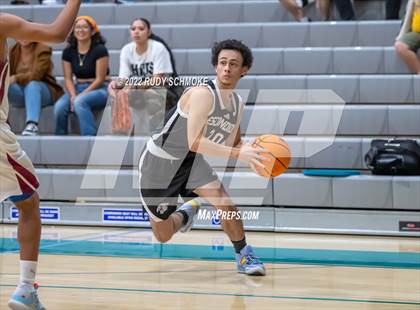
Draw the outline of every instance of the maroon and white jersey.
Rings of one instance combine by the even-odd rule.
[[[6,122],[9,108],[7,94],[8,96],[9,76],[9,64],[7,60],[0,63],[0,122],[0,202],[12,196],[18,196],[34,192],[39,186],[38,180],[35,175],[34,167],[26,154],[21,148],[16,139],[16,137]]]
[[[8,102],[7,93],[9,82],[9,64],[7,60],[4,62],[0,62],[0,103],[1,101],[0,108],[0,123],[5,123],[7,119],[9,106],[8,107]]]

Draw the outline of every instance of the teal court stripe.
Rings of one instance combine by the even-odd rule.
[[[142,289],[120,288],[93,287],[73,286],[62,286],[46,285],[41,288],[58,289],[70,289],[81,290],[104,291],[122,292],[151,293],[167,294],[188,295],[220,296],[221,297],[234,297],[257,298],[278,299],[289,300],[312,301],[342,302],[358,303],[381,304],[410,305],[420,305],[420,302],[407,301],[387,300],[352,299],[348,298],[328,298],[314,297],[292,296],[268,295],[252,294],[232,293],[210,292],[179,291],[177,290],[154,290]],[[15,287],[15,285],[7,284],[0,284],[0,287]]]
[[[61,241],[43,240],[41,244],[41,253],[50,254],[103,256],[132,257],[176,259],[226,261],[233,261],[234,253],[232,246],[223,246],[176,244],[125,243],[76,240],[65,240]],[[396,252],[362,251],[301,249],[279,248],[256,247],[255,252],[264,262],[271,263],[305,264],[370,267],[393,268],[420,269],[420,252],[406,252],[402,253]],[[11,238],[0,238],[0,253],[18,251],[18,244],[16,240]]]

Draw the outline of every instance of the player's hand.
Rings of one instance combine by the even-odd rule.
[[[259,171],[258,173],[257,168],[255,164],[254,163],[250,163],[249,165],[251,169],[254,173],[259,174]]]
[[[267,160],[268,159],[261,154],[266,153],[268,153],[268,150],[261,148],[257,147],[253,147],[251,142],[247,142],[249,143],[244,143],[241,147],[239,151],[238,159],[250,165],[251,169],[253,169],[254,170],[256,166],[263,168],[264,168],[264,164],[262,162]]]

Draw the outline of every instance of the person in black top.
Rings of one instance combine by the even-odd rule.
[[[67,134],[68,122],[68,117],[69,113],[74,112],[77,116],[79,120],[81,135],[96,135],[97,130],[92,110],[104,109],[108,96],[107,86],[110,79],[109,72],[109,56],[107,48],[105,46],[105,40],[102,36],[95,20],[89,16],[79,16],[76,20],[73,30],[68,39],[68,45],[64,50],[62,56],[62,61],[64,73],[65,86],[67,91],[55,104],[54,110],[55,124],[55,134],[59,135],[63,135]],[[76,84],[73,79],[73,74],[75,77]]]

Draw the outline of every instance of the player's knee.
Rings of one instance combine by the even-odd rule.
[[[222,209],[226,210],[230,210],[230,209],[234,208],[234,206],[233,202],[229,196],[223,196],[225,195],[221,196],[220,201],[219,207]]]
[[[39,203],[40,201],[38,193],[35,191],[30,197],[22,201],[18,202],[15,203],[15,204],[19,211],[19,213],[23,216],[27,214],[39,214]]]
[[[219,210],[220,210],[224,212],[228,212],[237,211],[237,210],[236,206],[232,205],[231,205],[225,204],[227,205],[216,206],[216,209]]]

